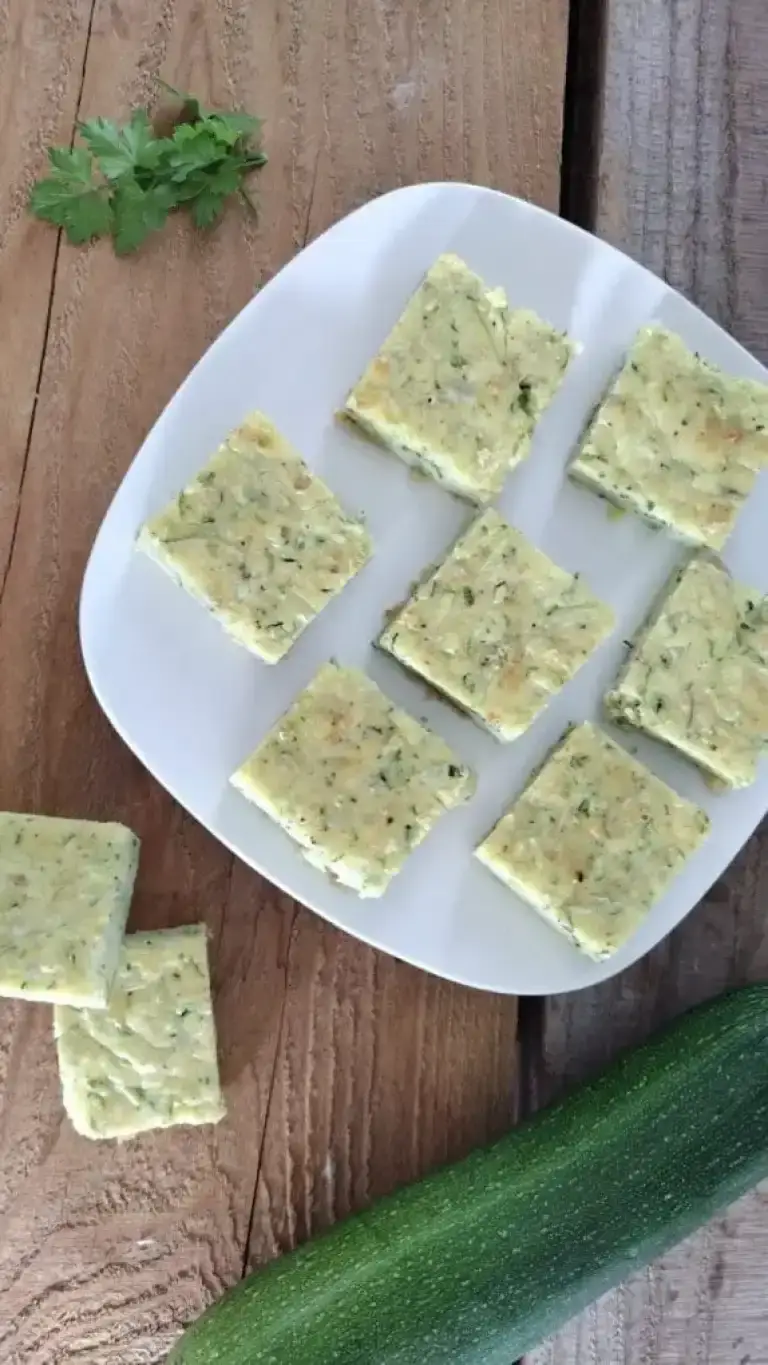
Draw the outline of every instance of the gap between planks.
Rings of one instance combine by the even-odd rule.
[[[593,230],[596,221],[601,104],[605,64],[607,11],[606,0],[570,0],[563,115],[559,212],[561,217],[586,230]],[[540,1107],[545,1056],[546,999],[523,996],[518,1005],[519,1117],[524,1120]]]

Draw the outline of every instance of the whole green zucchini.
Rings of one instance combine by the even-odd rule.
[[[242,1281],[189,1328],[170,1354],[175,1365],[509,1365],[599,1295],[684,1237],[768,1174],[768,985],[734,991],[692,1012],[646,1044],[625,1054],[604,1074],[489,1147],[385,1199]]]

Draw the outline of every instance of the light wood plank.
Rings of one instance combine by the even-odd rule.
[[[600,149],[595,195],[597,232],[642,261],[698,303],[764,360],[768,357],[768,16],[763,0],[741,0],[738,5],[697,0],[608,0]],[[529,1360],[536,1365],[650,1364],[686,1360],[708,1365],[736,1365],[768,1361],[768,1296],[763,1268],[768,1237],[766,1193],[749,1196],[725,1217],[579,1318]],[[758,834],[697,911],[649,957],[616,980],[587,993],[551,1000],[546,1008],[542,1054],[533,1064],[534,1102],[540,1104],[583,1075],[599,1070],[619,1048],[637,1041],[684,1008],[739,982],[764,979],[768,973],[768,833]]]
[[[80,93],[91,0],[69,0],[52,8],[50,0],[29,0],[0,6],[0,135],[3,152],[0,167],[0,311],[4,324],[4,342],[0,348],[0,409],[3,414],[3,450],[0,483],[0,603],[9,561],[23,479],[43,345],[45,337],[57,244],[56,235],[31,219],[25,210],[29,189],[48,144],[69,141]]]
[[[319,920],[302,912],[297,919],[288,980],[289,986],[249,1248],[251,1266],[291,1247],[377,1197],[420,1176],[436,1164],[455,1159],[508,1129],[515,1119],[516,1012],[512,1001],[461,989],[365,949],[351,939],[329,931]]]
[[[512,1120],[515,1104],[516,1004],[435,982],[356,944],[295,907],[230,858],[162,793],[110,731],[87,690],[76,643],[76,607],[81,573],[99,519],[144,433],[204,348],[250,296],[304,241],[369,196],[414,179],[457,177],[497,185],[557,205],[567,0],[465,6],[463,0],[259,0],[164,0],[94,0],[80,116],[123,113],[152,96],[156,73],[221,105],[237,103],[266,115],[270,165],[259,182],[260,222],[233,210],[209,238],[176,223],[135,258],[117,261],[107,245],[60,251],[49,333],[15,536],[0,521],[0,557],[10,558],[0,626],[0,806],[125,819],[145,839],[133,927],[206,920],[212,932],[216,1001],[229,1119],[217,1128],[151,1135],[121,1146],[80,1141],[61,1116],[47,1010],[6,1004],[0,1020],[0,1358],[14,1365],[142,1365],[162,1359],[180,1326],[251,1264],[390,1187],[498,1132]],[[13,271],[35,289],[39,258],[19,250]],[[60,126],[44,127],[39,140],[68,139],[74,108]],[[30,0],[5,0],[14,33]],[[55,236],[33,224],[34,241],[51,254]],[[50,0],[37,9],[49,26],[60,9]]]

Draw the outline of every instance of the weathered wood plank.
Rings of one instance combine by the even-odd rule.
[[[0,347],[0,409],[3,414],[3,451],[0,481],[0,606],[24,472],[47,320],[57,246],[56,236],[26,215],[25,206],[30,184],[50,142],[68,142],[80,97],[91,0],[71,0],[52,7],[49,0],[32,0],[0,8],[0,130],[3,152],[0,168],[0,314],[4,320],[6,343]]]
[[[727,1216],[708,1225],[702,1232],[592,1306],[565,1331],[530,1359],[550,1365],[647,1365],[700,1365],[763,1365],[768,1358],[765,1299],[765,1266],[768,1253],[768,1186],[736,1204]]]
[[[605,15],[604,87],[600,115],[600,150],[594,194],[596,231],[649,266],[705,309],[764,360],[768,355],[768,12],[762,0],[712,4],[704,0],[608,0]],[[768,1360],[768,1298],[763,1270],[768,1232],[768,1208],[764,1193],[751,1196],[665,1260],[601,1302],[530,1359],[537,1365],[593,1365],[594,1361],[642,1365],[683,1359],[725,1365]],[[728,986],[768,976],[768,834],[758,834],[698,910],[648,958],[616,980],[592,991],[547,1002],[541,1055],[534,1062],[534,1102],[541,1103],[581,1075],[598,1070],[619,1047],[640,1040],[662,1021]],[[582,183],[579,203],[589,203],[590,191]]]
[[[437,1163],[454,1159],[509,1128],[515,1117],[516,1012],[510,999],[459,989],[329,931],[319,920],[304,913],[297,918],[282,1034],[254,1212],[248,1263],[254,1265],[287,1249],[395,1187],[415,1179]]]
[[[214,980],[229,1119],[216,1129],[157,1133],[120,1146],[78,1140],[62,1117],[47,1010],[3,1005],[0,1033],[0,1357],[11,1365],[47,1365],[71,1359],[87,1365],[137,1365],[162,1359],[179,1326],[252,1262],[508,1124],[515,1105],[516,1005],[430,980],[357,944],[295,907],[230,858],[151,781],[102,720],[82,673],[76,638],[77,595],[85,557],[106,504],[147,428],[203,349],[259,285],[310,236],[371,195],[412,179],[455,177],[491,183],[557,205],[567,0],[467,6],[462,1],[266,0],[165,0],[95,0],[91,8],[62,8],[87,49],[80,114],[122,114],[153,95],[156,74],[220,104],[238,103],[266,115],[270,163],[259,183],[260,222],[233,211],[209,238],[176,223],[135,258],[117,261],[106,244],[84,251],[62,245],[15,533],[0,519],[0,564],[8,563],[0,626],[0,806],[126,819],[145,839],[133,927],[206,920],[212,932]],[[19,249],[8,268],[20,303],[37,289],[42,252],[52,268],[55,235],[24,220],[36,250]],[[26,361],[3,354],[4,384],[25,383],[29,418],[45,328],[40,322]],[[29,113],[27,138],[68,140],[76,107],[71,99],[60,126]],[[18,472],[4,444],[0,451],[0,489],[12,484],[11,521],[16,524]],[[28,21],[29,0],[7,0],[0,12],[12,36]],[[12,131],[25,108],[2,81],[0,98]],[[39,24],[54,31],[60,5],[38,3]],[[17,163],[27,175],[39,161],[37,141]]]

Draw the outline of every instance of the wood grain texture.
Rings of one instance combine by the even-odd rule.
[[[768,359],[768,14],[763,0],[608,0],[605,13],[604,78],[596,188],[596,230],[682,290],[763,359]],[[686,1359],[711,1365],[744,1365],[768,1362],[768,1201],[757,1193],[656,1266],[607,1298],[530,1359],[535,1365],[656,1364]],[[732,985],[768,977],[768,831],[759,832],[694,914],[655,952],[617,979],[593,990],[547,1002],[541,1054],[531,1059],[532,1103],[541,1104],[579,1076],[598,1070],[619,1048],[639,1040],[683,1009]]]
[[[47,1009],[0,1005],[0,1358],[4,1365],[142,1365],[162,1359],[182,1323],[253,1264],[383,1191],[502,1130],[515,1116],[516,1004],[438,983],[356,944],[288,902],[230,857],[159,790],[110,730],[89,693],[76,646],[77,596],[86,555],[105,507],[147,429],[203,349],[251,295],[303,242],[369,196],[415,179],[454,177],[489,183],[557,205],[567,0],[507,0],[468,6],[459,0],[328,0],[0,0],[0,109],[7,152],[0,167],[0,289],[15,331],[0,353],[5,432],[0,454],[0,807],[126,820],[144,839],[132,928],[206,920],[211,930],[216,1006],[229,1117],[219,1128],[158,1133],[119,1146],[79,1140],[62,1117]],[[156,74],[217,104],[240,104],[266,115],[270,165],[259,180],[260,222],[233,210],[211,236],[197,235],[179,220],[135,258],[116,261],[108,245],[74,250],[20,212],[27,180],[41,167],[43,143],[69,140],[76,115],[121,114],[153,96]]]
[[[254,1265],[293,1246],[357,1208],[507,1130],[515,1120],[515,1086],[516,1011],[510,999],[463,990],[408,967],[332,931],[304,911],[296,919],[281,1040],[248,1251],[249,1264]]]
[[[765,1268],[768,1251],[768,1185],[733,1206],[728,1215],[709,1224],[703,1231],[629,1281],[620,1290],[599,1300],[565,1331],[530,1358],[540,1365],[646,1365],[721,1365],[766,1365],[768,1350],[765,1313]]]
[[[3,153],[0,174],[0,312],[12,344],[0,345],[0,410],[3,416],[4,450],[0,471],[0,602],[11,549],[46,333],[52,274],[57,253],[57,235],[41,228],[24,212],[28,191],[47,144],[69,141],[81,91],[90,0],[70,0],[53,7],[49,0],[30,0],[25,4],[0,5],[0,136]]]

